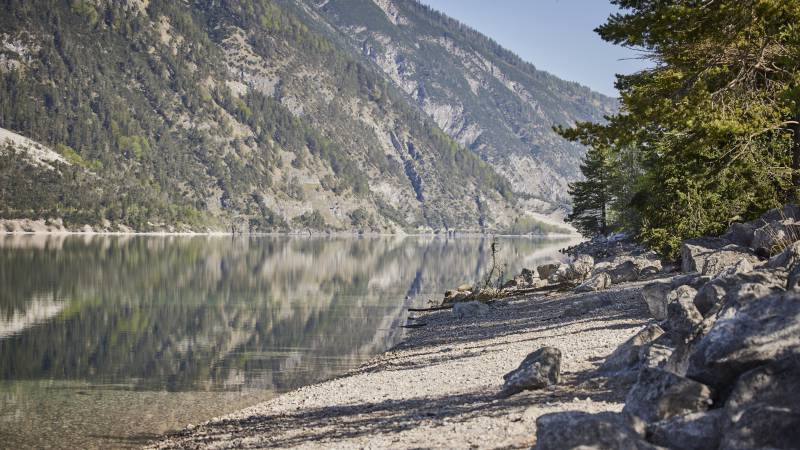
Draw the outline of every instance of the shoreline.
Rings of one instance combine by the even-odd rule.
[[[180,236],[191,237],[195,236],[224,237],[251,237],[274,236],[311,237],[428,237],[492,237],[515,238],[546,239],[585,239],[579,234],[546,234],[542,235],[532,234],[471,233],[464,232],[446,233],[368,233],[346,232],[286,232],[252,233],[210,232],[115,232],[101,231],[97,232],[71,231],[0,231],[0,236],[100,236]]]
[[[473,319],[458,319],[448,310],[426,313],[418,318],[425,326],[408,330],[402,342],[344,375],[283,394],[269,401],[167,434],[146,448],[284,447],[301,448],[382,448],[447,447],[529,448],[534,441],[536,418],[547,413],[579,409],[589,412],[621,411],[631,380],[598,379],[594,371],[617,347],[639,331],[650,320],[647,308],[639,294],[644,281],[617,285],[603,292],[579,294],[570,292],[547,295],[531,295],[496,301],[487,315]],[[547,344],[563,350],[562,382],[545,390],[524,392],[502,400],[497,397],[503,382],[502,375],[512,369],[529,353]]]

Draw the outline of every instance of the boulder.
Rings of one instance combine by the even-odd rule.
[[[783,219],[785,220],[771,221],[758,228],[754,232],[751,246],[756,249],[764,249],[770,254],[777,253],[800,238],[800,224],[793,219]]]
[[[456,291],[461,292],[467,292],[472,291],[473,287],[473,285],[464,283],[466,284],[464,284],[459,285],[456,289]]]
[[[576,257],[574,261],[570,264],[570,268],[572,273],[573,278],[579,280],[584,280],[591,276],[594,266],[594,259],[589,255],[583,254]]]
[[[695,306],[694,301],[697,291],[688,285],[684,285],[670,292],[667,298],[667,317],[669,332],[672,339],[675,343],[685,342],[695,334],[696,330],[703,321],[703,317]]]
[[[782,251],[776,255],[770,258],[766,264],[766,267],[771,268],[783,268],[789,271],[800,263],[800,240],[788,246]]]
[[[743,272],[752,270],[754,264],[758,263],[759,259],[755,255],[743,254],[738,251],[721,250],[721,251],[714,252],[707,256],[703,262],[701,274],[713,277],[719,276],[724,272],[728,273],[732,270],[735,274],[736,271]],[[733,266],[736,266],[740,265],[734,269],[727,270]]]
[[[752,247],[752,244],[755,230],[766,223],[764,220],[759,219],[755,221],[743,223],[733,223],[721,237],[737,245],[745,247]]]
[[[445,292],[443,304],[447,305],[465,301],[473,295],[470,291],[459,291],[449,290]]]
[[[557,263],[552,263],[548,264],[539,265],[536,270],[538,274],[541,279],[546,280],[550,278],[559,268],[561,264]]]
[[[523,268],[521,272],[521,275],[527,284],[532,284],[534,283],[534,279],[537,278],[535,271],[527,268]]]
[[[739,378],[725,405],[726,420],[724,424],[722,449],[749,449],[758,448],[781,449],[796,449],[800,443],[800,359],[794,356],[775,361],[745,373]]]
[[[599,368],[599,372],[606,375],[622,372],[633,371],[638,371],[642,364],[642,351],[657,339],[664,334],[664,330],[657,324],[650,324],[644,328],[617,348],[605,361]]]
[[[713,255],[716,260],[733,260],[732,264],[743,258],[752,258],[753,262],[757,262],[758,259],[752,251],[747,247],[740,246],[732,243],[726,239],[720,238],[697,238],[683,241],[681,248],[681,271],[688,272],[702,271],[708,258]]]
[[[636,383],[628,393],[623,411],[648,423],[696,412],[706,411],[712,403],[711,398],[712,392],[709,387],[698,382],[661,369],[653,368],[642,368]]]
[[[467,302],[461,302],[455,303],[452,310],[452,314],[458,319],[473,318],[481,316],[487,313],[490,309],[490,307],[484,303],[477,301],[469,301]]]
[[[643,278],[650,277],[660,274],[662,269],[658,268],[660,267],[655,266],[646,266],[640,271],[639,276]]]
[[[590,449],[605,449],[648,450],[657,448],[642,439],[641,435],[637,433],[624,417],[619,414],[608,412],[593,414],[576,411],[569,411],[542,415],[536,420],[536,444],[534,449],[541,450]]]
[[[611,277],[606,273],[598,273],[587,280],[575,288],[575,292],[590,292],[602,290],[606,289],[611,286]]]
[[[700,313],[705,317],[715,314],[731,299],[737,299],[763,297],[773,293],[783,291],[787,283],[786,278],[787,274],[781,269],[768,270],[762,269],[752,270],[752,271],[733,274],[717,277],[707,283],[699,289],[694,299],[695,305]]]
[[[788,204],[780,208],[775,208],[768,211],[761,216],[761,221],[766,222],[771,222],[789,219],[800,220],[800,206],[792,204]]]
[[[528,355],[520,364],[518,368],[504,375],[505,382],[499,397],[507,397],[525,390],[541,389],[558,383],[560,379],[560,373],[561,353],[559,349],[552,347],[542,347]]]
[[[743,258],[731,265],[725,266],[720,268],[715,266],[716,260],[712,260],[713,256],[706,260],[706,264],[703,271],[715,278],[721,278],[734,276],[743,273],[751,272],[754,268],[754,264],[752,260],[747,258]],[[714,268],[708,269],[713,266]]]
[[[633,261],[628,260],[620,264],[608,271],[612,281],[612,283],[616,284],[624,282],[635,281],[639,279],[639,271],[636,265]]]
[[[773,294],[759,298],[738,298],[729,302],[719,314],[716,321],[691,354],[686,375],[724,393],[740,374],[776,359],[800,354],[800,294],[791,292]]]
[[[641,295],[648,307],[651,316],[658,320],[662,320],[666,319],[667,313],[667,298],[669,294],[673,289],[671,283],[659,281],[647,284],[641,289]]]
[[[695,413],[676,417],[650,424],[647,428],[648,441],[656,445],[668,448],[672,450],[699,450],[714,449],[718,447],[721,439],[721,427],[724,420],[724,414],[722,408],[710,411]]]

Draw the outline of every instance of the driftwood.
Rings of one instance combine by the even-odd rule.
[[[409,313],[410,312],[426,312],[442,310],[452,309],[453,305],[446,305],[444,306],[439,306],[427,308],[408,308]]]
[[[401,325],[400,328],[418,328],[423,327],[427,325],[426,323],[414,323],[416,324],[411,324]]]

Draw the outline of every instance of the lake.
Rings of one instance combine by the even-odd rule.
[[[178,236],[0,235],[0,446],[8,448],[52,447],[57,448],[138,446],[157,435],[264,401],[282,392],[342,374],[401,341],[408,306],[426,306],[429,299],[440,300],[445,289],[482,279],[490,261],[488,237],[408,236],[404,237]],[[561,257],[556,251],[576,241],[517,237],[499,238],[499,260],[510,274]]]

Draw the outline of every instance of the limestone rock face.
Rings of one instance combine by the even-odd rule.
[[[646,422],[654,422],[691,413],[706,411],[712,403],[711,398],[712,391],[706,386],[698,382],[661,369],[649,368],[643,368],[636,383],[628,394],[623,412],[636,417]]]
[[[710,331],[704,336],[691,356],[687,370],[687,376],[719,389],[726,389],[741,373],[779,358],[800,355],[800,293],[786,292],[759,298],[748,298],[727,306],[720,314]]]
[[[646,442],[621,415],[609,412],[594,414],[575,411],[570,411],[543,415],[536,420],[536,441],[535,450],[590,449],[625,449],[636,450],[655,449],[656,447]]]
[[[554,347],[543,347],[529,354],[520,364],[518,368],[508,373],[503,377],[505,381],[503,388],[500,394],[501,397],[507,397],[525,390],[541,389],[558,383],[560,379],[560,367],[562,355],[560,350]]]

